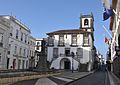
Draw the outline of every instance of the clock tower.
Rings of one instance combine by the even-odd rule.
[[[80,29],[81,29],[85,31],[92,32],[94,31],[94,20],[92,12],[91,15],[81,15],[80,18]]]

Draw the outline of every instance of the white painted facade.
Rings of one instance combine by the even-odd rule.
[[[29,68],[29,64],[30,50],[32,50],[31,54],[34,55],[34,51],[33,51],[35,42],[32,42],[32,46],[31,43],[31,32],[29,28],[28,28],[18,20],[15,17],[11,16],[1,16],[6,18],[3,20],[7,20],[9,23],[9,33],[5,36],[9,36],[9,39],[5,40],[5,41],[7,44],[8,45],[7,50],[7,56],[5,61],[7,62],[4,62],[4,65],[6,65],[6,69],[27,69]],[[6,24],[6,22],[3,23]]]
[[[47,59],[50,63],[51,61],[51,67],[49,68],[60,69],[72,69],[77,70],[79,67],[80,63],[83,64],[88,64],[87,72],[88,70],[89,72],[92,68],[94,56],[93,55],[93,50],[92,50],[94,45],[93,32],[92,34],[93,29],[91,27],[91,17],[89,17],[85,19],[88,19],[88,25],[83,26],[84,22],[83,24],[84,18],[80,19],[82,20],[82,29],[65,30],[59,30],[54,32],[48,33],[47,34],[48,36]],[[88,34],[87,39],[89,43],[88,44],[84,43],[84,34]],[[74,57],[72,59],[72,52],[74,53]],[[63,41],[61,42],[61,40],[60,36],[62,36]],[[73,35],[75,35],[76,36],[74,40]],[[50,43],[52,40],[53,44]],[[75,43],[72,42],[75,40]],[[60,44],[60,42],[62,43],[63,45]],[[88,28],[90,29],[87,29]],[[82,50],[79,50],[80,49]]]
[[[32,68],[30,67],[35,67],[36,65],[36,60],[35,51],[35,47],[36,39],[31,36],[30,37],[30,45],[29,43],[30,49],[28,50],[29,54],[28,52],[29,56],[29,67]],[[30,50],[30,51],[29,52],[29,50]]]
[[[10,29],[9,26],[9,21],[6,21],[8,20],[4,17],[0,16],[0,70],[5,70],[6,68],[6,64],[4,64],[8,62],[6,62],[7,60],[7,52],[8,44],[9,30]]]
[[[110,31],[112,31],[112,35],[111,48],[111,60],[113,61],[117,56],[116,55],[115,46],[118,46],[118,37],[120,34],[120,0],[117,0],[116,6],[115,11],[116,9],[116,13],[114,17],[114,21],[112,22],[113,24],[112,28],[111,26],[112,30]],[[114,0],[113,2],[115,2]]]

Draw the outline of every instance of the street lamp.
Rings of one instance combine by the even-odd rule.
[[[72,74],[73,72],[73,64],[74,52],[71,52],[72,60]]]

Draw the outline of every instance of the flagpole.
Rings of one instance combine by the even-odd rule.
[[[119,16],[120,12],[119,13],[118,15],[117,12],[113,9],[114,14],[118,17],[119,21],[120,19],[120,14]]]
[[[103,24],[103,27],[107,33],[108,33],[111,38],[112,38],[112,36]]]

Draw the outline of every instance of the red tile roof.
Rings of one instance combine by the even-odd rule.
[[[81,29],[71,29],[67,30],[60,30],[48,33],[47,34],[47,35],[56,34],[74,34],[77,33],[75,34],[80,33],[90,33],[92,32],[85,31]]]

